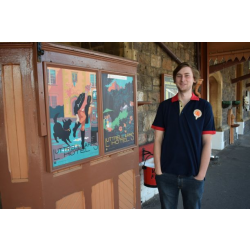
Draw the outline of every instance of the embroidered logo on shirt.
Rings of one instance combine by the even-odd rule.
[[[196,119],[196,120],[200,117],[202,116],[202,112],[198,109],[196,109],[196,111],[195,109],[193,113]]]

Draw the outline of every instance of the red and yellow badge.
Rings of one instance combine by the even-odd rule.
[[[202,116],[202,112],[198,109],[196,109],[196,111],[195,109],[193,113],[196,119],[196,120],[200,117]]]

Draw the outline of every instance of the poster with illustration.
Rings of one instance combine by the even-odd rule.
[[[102,82],[103,104],[103,117],[104,139],[104,143],[105,153],[106,153],[129,146],[133,145],[135,144],[134,133],[134,80],[132,76],[115,75],[103,73],[102,76]]]
[[[57,167],[91,157],[99,155],[98,134],[97,98],[96,81],[96,73],[92,72],[55,67],[47,67],[47,80],[49,112],[52,156],[53,168]]]

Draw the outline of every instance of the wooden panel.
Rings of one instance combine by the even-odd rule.
[[[14,65],[13,68],[13,73],[14,93],[15,113],[16,119],[17,125],[16,123],[17,133],[17,140],[19,156],[20,170],[20,179],[27,178],[28,178],[28,167],[27,152],[25,134],[24,114],[23,103],[22,87],[21,78],[20,66]]]
[[[56,202],[56,209],[85,209],[85,199],[84,195],[82,191],[80,191],[67,196],[63,198]]]
[[[16,65],[7,65],[3,67],[3,87],[4,105],[5,127],[5,131],[7,144],[8,160],[8,165],[12,180],[17,179],[25,179],[27,182],[28,174],[28,167],[27,152],[25,136],[24,114],[23,107],[22,87],[20,66]]]
[[[110,179],[99,183],[92,187],[92,208],[95,209],[113,209],[114,207],[114,198],[113,183],[111,179]]]
[[[18,207],[15,209],[31,209],[31,207]]]
[[[130,209],[135,208],[135,189],[134,172],[133,170],[129,170],[120,175],[119,176],[118,182],[119,194],[119,208],[122,209]]]
[[[82,166],[80,165],[78,165],[67,169],[61,170],[58,171],[53,173],[53,177],[55,177],[59,176],[73,172],[77,170],[81,170],[82,168]]]

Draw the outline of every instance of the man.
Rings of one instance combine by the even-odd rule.
[[[199,98],[193,94],[193,84],[197,82],[199,78],[199,71],[185,62],[178,65],[173,74],[174,81],[178,89],[177,95],[160,103],[155,119],[151,127],[155,130],[154,154],[155,164],[156,181],[159,191],[160,199],[162,208],[177,208],[179,192],[181,190],[184,208],[194,208],[199,209],[201,206],[201,201],[204,188],[204,182],[211,155],[211,135],[215,133],[214,120],[211,105],[205,100]]]

